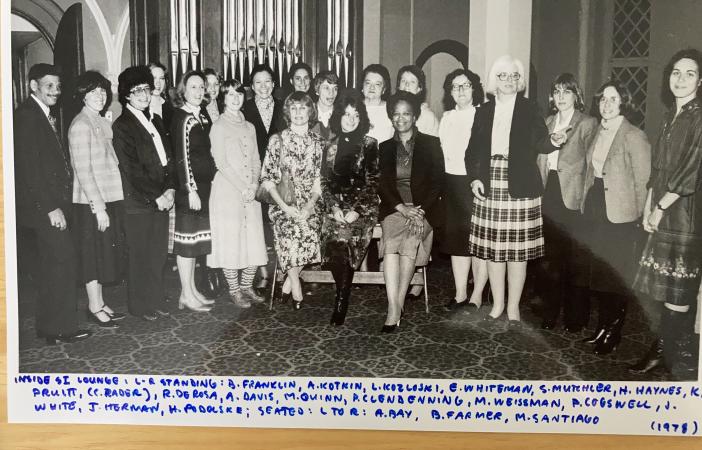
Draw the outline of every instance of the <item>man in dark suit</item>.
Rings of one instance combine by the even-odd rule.
[[[72,175],[69,157],[59,134],[55,116],[50,112],[61,94],[60,74],[56,67],[48,64],[36,64],[30,69],[28,77],[31,96],[14,112],[14,141],[16,212],[18,225],[32,229],[36,235],[39,261],[37,285],[38,295],[36,306],[36,331],[38,336],[46,339],[48,343],[70,343],[90,337],[91,332],[78,329],[76,290],[76,253],[70,230],[72,203]]]

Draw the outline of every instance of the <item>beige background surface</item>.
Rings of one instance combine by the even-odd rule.
[[[590,436],[580,435],[415,432],[327,430],[300,430],[183,427],[68,425],[24,425],[7,423],[7,365],[5,272],[4,243],[4,222],[0,220],[0,233],[3,237],[0,249],[0,349],[0,450],[52,449],[166,449],[172,450],[205,448],[210,449],[267,449],[324,450],[357,449],[379,450],[402,449],[436,449],[445,450],[469,448],[475,450],[510,449],[537,450],[602,450],[627,448],[633,450],[683,450],[702,449],[702,439],[678,437],[636,437],[597,435]],[[0,216],[4,218],[4,203],[0,203]]]

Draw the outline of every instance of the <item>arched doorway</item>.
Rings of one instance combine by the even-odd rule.
[[[442,102],[443,94],[443,83],[446,75],[456,69],[461,68],[467,68],[468,62],[468,47],[460,42],[452,40],[442,40],[433,43],[424,49],[417,58],[415,64],[423,70],[426,76],[428,97],[427,95],[427,102],[432,110],[436,115],[438,119],[443,115],[443,106]]]

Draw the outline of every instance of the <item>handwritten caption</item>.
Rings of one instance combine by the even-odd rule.
[[[566,432],[575,426],[581,431],[597,432],[615,420],[634,421],[637,431],[650,434],[699,435],[698,417],[687,413],[702,410],[702,387],[689,384],[656,384],[564,383],[409,381],[306,379],[78,375],[46,375],[16,375],[12,384],[30,404],[29,410],[36,417],[72,414],[79,418],[94,415],[103,417],[136,416],[147,417],[144,423],[162,423],[157,418],[180,417],[227,418],[214,422],[244,426],[255,426],[262,419],[302,420],[310,426],[332,426],[342,422],[347,426],[375,421],[382,428],[393,428],[396,423],[420,425],[418,429],[435,428],[439,423],[453,429],[476,429],[467,424],[489,424],[488,430],[541,429]]]

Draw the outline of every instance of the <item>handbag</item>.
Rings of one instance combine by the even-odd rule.
[[[287,169],[281,169],[281,180],[276,186],[277,192],[286,205],[296,205],[296,197],[291,172]],[[273,205],[278,205],[271,196],[269,191],[262,185],[259,186],[255,194],[255,199],[262,203],[267,203]],[[281,156],[281,162],[283,159]]]

